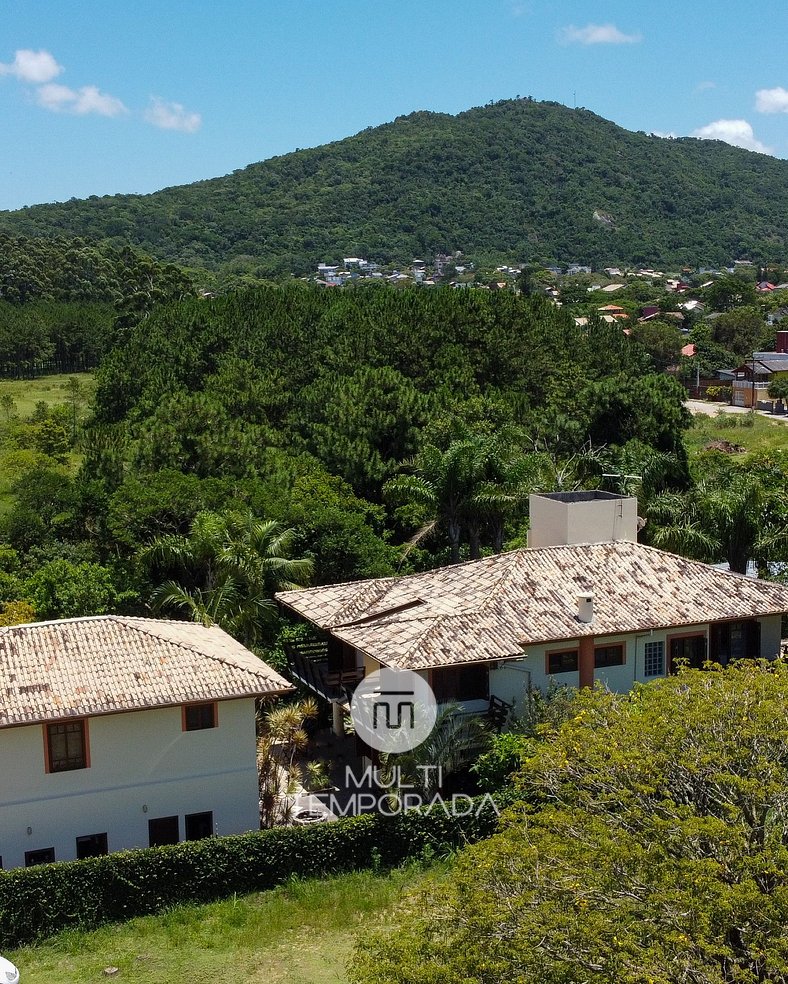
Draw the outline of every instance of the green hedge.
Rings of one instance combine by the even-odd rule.
[[[371,813],[307,827],[285,827],[240,835],[211,838],[164,847],[115,853],[82,861],[57,863],[0,873],[0,948],[10,948],[52,935],[68,927],[92,928],[104,923],[155,913],[178,903],[207,901],[271,888],[293,876],[317,876],[378,865],[391,866],[429,850],[442,850],[489,836],[495,828],[498,816],[490,803],[476,804],[474,814],[455,818],[442,809],[411,811],[391,817]]]

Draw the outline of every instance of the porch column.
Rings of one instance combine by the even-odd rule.
[[[586,687],[593,687],[594,681],[594,637],[581,637],[579,648],[579,685],[581,688]]]
[[[336,736],[341,737],[345,735],[344,726],[344,715],[341,702],[335,699],[332,703],[332,731]]]

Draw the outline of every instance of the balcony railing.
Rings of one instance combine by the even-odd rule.
[[[316,639],[287,643],[284,648],[290,675],[293,680],[301,683],[319,696],[329,701],[349,702],[356,687],[364,676],[364,669],[339,669],[332,666],[329,659],[329,641]]]

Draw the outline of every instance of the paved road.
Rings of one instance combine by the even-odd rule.
[[[686,407],[694,414],[703,414],[714,417],[721,411],[732,414],[745,414],[751,412],[748,408],[732,406],[725,404],[690,399],[685,402]],[[788,415],[776,415],[758,410],[758,414],[773,421],[785,424],[788,423]]]

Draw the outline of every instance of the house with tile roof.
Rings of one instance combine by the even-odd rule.
[[[0,627],[0,863],[7,868],[59,860],[71,860],[115,851],[259,829],[255,718],[257,701],[292,691],[292,685],[221,629],[183,622],[109,615]]]
[[[521,707],[530,688],[548,689],[553,683],[581,687],[599,683],[619,693],[669,673],[682,661],[697,667],[710,660],[723,664],[742,657],[776,658],[781,646],[781,616],[788,611],[788,587],[734,574],[638,543],[637,499],[598,491],[531,495],[529,547],[423,573],[283,592],[276,595],[283,608],[312,624],[317,634],[310,647],[291,651],[291,673],[326,698],[339,705],[362,677],[383,666],[413,670],[427,678],[439,701],[457,701],[472,710],[483,710],[491,700]]]
[[[768,391],[771,384],[778,380],[788,379],[788,352],[776,352],[772,353],[755,353],[754,357],[733,370],[732,404],[736,406],[757,407],[760,402],[768,400]]]

